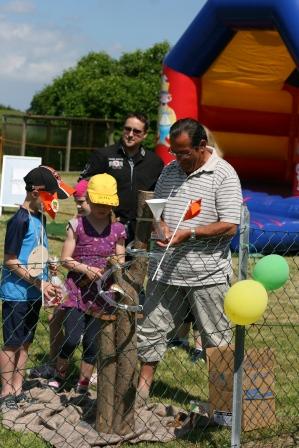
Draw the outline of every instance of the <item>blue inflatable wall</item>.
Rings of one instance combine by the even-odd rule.
[[[295,253],[299,251],[299,197],[294,197],[284,198],[277,195],[270,195],[266,193],[243,190],[244,203],[247,205],[250,213],[250,244],[249,249],[251,253],[260,253],[267,254],[277,252],[284,254],[289,253]],[[232,251],[238,251],[239,232],[232,241]]]

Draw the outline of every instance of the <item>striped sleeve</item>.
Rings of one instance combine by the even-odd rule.
[[[154,197],[157,198],[162,198],[163,191],[163,187],[165,180],[165,176],[168,170],[168,166],[166,166],[162,171],[160,176],[159,177],[155,187],[154,193]]]
[[[238,177],[232,173],[232,175],[224,177],[221,183],[218,187],[216,193],[216,207],[219,217],[219,221],[226,222],[234,224],[240,224],[240,215],[242,200],[242,196],[240,183]]]

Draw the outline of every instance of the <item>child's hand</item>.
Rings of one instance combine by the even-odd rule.
[[[92,282],[97,280],[101,278],[103,273],[103,269],[98,268],[96,267],[88,266],[88,268],[85,274],[85,275],[88,279],[88,280]]]
[[[53,305],[57,304],[61,302],[63,298],[63,294],[62,289],[60,286],[56,286],[47,281],[43,281],[41,284],[41,290],[43,291],[44,295],[45,303],[48,305]]]

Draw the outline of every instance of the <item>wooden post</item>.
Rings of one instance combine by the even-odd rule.
[[[110,146],[114,144],[114,123],[108,121],[106,117],[106,122],[108,138],[108,146]]]
[[[27,128],[27,124],[26,119],[27,118],[23,117],[22,122],[22,134],[20,155],[23,156],[25,156],[26,148]]]
[[[69,172],[70,168],[71,148],[72,140],[72,124],[70,121],[69,123],[67,135],[67,142],[66,151],[65,162],[65,166],[64,170],[67,172]]]
[[[115,389],[115,403],[113,425],[114,433],[124,435],[134,432],[135,428],[135,408],[134,408],[137,386],[138,377],[137,372],[137,346],[136,323],[136,313],[129,312],[118,310],[116,324],[116,343],[117,367]],[[135,290],[132,297],[136,305],[138,303],[138,296]],[[132,305],[132,301],[121,297],[120,301]],[[123,283],[121,288],[124,288]]]
[[[0,168],[2,172],[2,170],[3,161],[4,149],[7,127],[7,120],[6,116],[3,115],[2,118],[2,128],[1,145],[1,164]],[[2,213],[2,208],[0,208],[0,217]]]
[[[98,432],[111,433],[113,432],[113,424],[114,410],[115,406],[114,401],[115,384],[117,364],[116,363],[115,323],[115,320],[107,321],[103,320],[99,337],[99,354],[97,364],[97,374],[98,378],[97,385],[97,401],[96,424],[96,429]]]
[[[136,227],[135,236],[134,246],[135,248],[137,243],[143,243],[144,247],[146,248],[148,244],[150,238],[153,225],[153,216],[151,211],[149,207],[145,201],[154,198],[154,192],[150,191],[145,191],[139,190],[138,195],[137,218],[137,223]]]
[[[153,198],[154,192],[140,190],[138,196],[137,223],[135,232],[134,249],[143,249],[147,251],[153,225],[153,214],[145,201]],[[148,262],[148,257],[140,255],[134,258],[125,278],[133,285],[139,294],[143,288]]]
[[[49,145],[50,147],[51,133],[51,123],[50,125],[48,121],[46,127],[46,142],[45,157],[45,161],[42,161],[48,165],[49,163],[50,165],[50,160],[49,162],[50,156],[50,150]],[[61,169],[61,167],[58,168]]]
[[[0,170],[2,170],[3,154],[3,138],[4,137],[0,136]]]
[[[7,132],[7,118],[4,114],[2,117],[2,136],[4,140],[5,140]]]
[[[137,361],[137,337],[136,332],[137,314],[118,310],[117,314],[116,329],[117,374],[116,378],[115,403],[115,411],[113,428],[115,433],[124,435],[134,431],[135,425],[134,412],[135,414],[135,402],[138,378]],[[115,283],[121,287],[126,294],[126,297],[119,296],[120,301],[129,305],[139,305],[139,294],[143,286],[147,268],[148,260],[148,256],[137,255],[133,260],[131,265],[128,271],[122,270],[117,270],[114,276]],[[144,200],[153,198],[153,192],[139,191],[138,197],[137,222],[134,245],[134,249],[146,249],[149,241],[152,229],[152,213]]]
[[[94,128],[94,124],[92,121],[89,125],[88,141],[88,145],[89,149],[93,147]]]
[[[96,431],[122,435],[126,435],[135,431],[135,402],[138,378],[137,361],[137,341],[136,328],[137,316],[136,312],[117,309],[115,323],[103,325],[99,339],[98,378]],[[139,293],[143,286],[147,267],[148,257],[137,255],[133,260],[128,272],[118,264],[117,258],[111,258],[110,263],[117,268],[113,273],[114,283],[109,289],[122,291],[115,293],[118,302],[131,306],[138,305],[139,301]],[[153,197],[153,192],[139,192],[138,203],[138,217],[134,248],[146,249],[152,229],[152,215],[145,201]]]

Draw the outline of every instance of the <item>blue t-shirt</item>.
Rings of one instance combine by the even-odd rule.
[[[48,249],[48,242],[45,227],[45,220],[42,224],[42,217],[41,213],[29,213],[27,209],[21,207],[12,218],[8,221],[5,238],[4,249],[4,253],[8,255],[15,255],[23,266],[27,268],[28,258],[33,249],[37,247],[41,242],[41,230],[43,233],[43,245]],[[0,296],[1,300],[20,301],[35,300],[41,298],[41,293],[39,289],[22,279],[5,266],[3,266],[2,276],[0,288]],[[48,279],[47,269],[45,268],[43,273],[38,278],[46,280]]]

